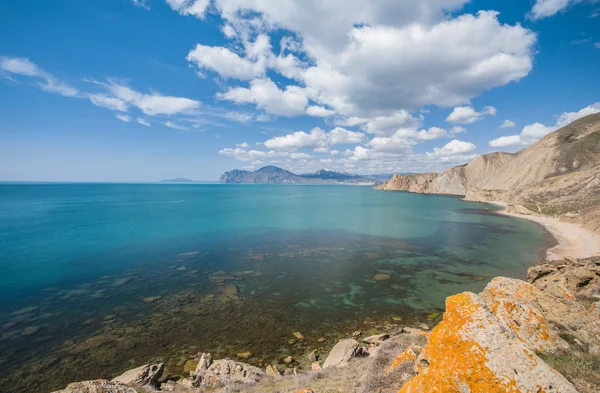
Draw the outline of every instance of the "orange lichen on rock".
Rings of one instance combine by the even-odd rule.
[[[448,298],[446,302],[446,313],[442,322],[433,330],[423,354],[423,361],[417,367],[419,374],[406,383],[400,391],[402,393],[435,391],[460,393],[465,390],[460,387],[466,385],[471,393],[484,393],[517,391],[514,381],[504,381],[492,372],[486,365],[486,350],[478,343],[464,336],[462,330],[473,323],[472,315],[481,307],[473,301],[470,293],[463,293]]]
[[[431,333],[428,344],[417,360],[416,370],[418,375],[409,380],[398,393],[422,393],[431,392],[460,393],[464,392],[479,393],[529,392],[533,393],[568,392],[576,392],[575,388],[563,377],[550,368],[499,322],[477,295],[468,292],[450,297],[446,300],[446,312],[442,321]]]
[[[414,351],[419,349],[412,345],[407,348],[397,357],[395,359],[390,367],[386,371],[386,375],[392,371],[397,368],[401,365],[407,362],[413,362],[417,357],[417,355]]]
[[[312,389],[308,388],[304,389],[303,389],[297,392],[298,393],[314,393],[314,391]]]

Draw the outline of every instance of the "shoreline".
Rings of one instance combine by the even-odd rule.
[[[522,214],[505,210],[508,206],[505,202],[495,201],[489,201],[488,203],[503,207],[503,210],[495,212],[498,214],[532,221],[542,226],[554,237],[556,244],[546,250],[546,261],[553,261],[568,258],[582,259],[598,255],[600,254],[600,236],[585,228],[578,224],[562,221],[553,217]]]

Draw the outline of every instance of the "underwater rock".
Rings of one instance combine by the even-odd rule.
[[[294,361],[295,360],[291,357],[293,356],[289,356],[283,359],[283,361],[284,363],[289,364],[293,363]]]
[[[293,334],[296,339],[300,341],[304,340],[305,339],[304,335],[303,335],[298,331],[299,332],[294,332]]]
[[[237,353],[237,357],[241,358],[242,359],[248,359],[253,357],[254,356],[253,352],[249,351],[245,351],[243,352]]]
[[[292,339],[290,339],[286,342],[290,345],[294,345],[296,342],[296,340]]]
[[[38,307],[33,306],[31,307],[26,307],[15,311],[10,314],[12,316],[18,316],[31,313],[38,310],[40,308]]]
[[[374,275],[374,279],[377,281],[385,281],[390,279],[392,277],[388,274],[379,273]]]
[[[95,380],[93,381],[88,381],[72,383],[70,384],[63,390],[52,392],[55,393],[137,393],[135,389],[124,384],[106,380]]]
[[[182,253],[178,255],[180,257],[189,258],[198,256],[200,253],[200,251],[191,251],[193,252],[188,252]]]
[[[144,385],[155,386],[162,375],[164,368],[164,364],[160,363],[161,364],[144,365],[134,369],[129,370],[112,380],[114,382],[126,384],[130,384],[144,386]]]
[[[132,278],[130,277],[125,277],[127,278],[123,278],[116,280],[113,284],[113,286],[121,286],[127,284],[132,281]]]
[[[185,266],[181,266],[179,267],[175,270],[182,271],[187,271],[187,267]]]
[[[239,291],[237,287],[234,285],[227,285],[221,289],[222,297],[226,299],[235,300],[237,300]]]
[[[35,326],[27,326],[21,333],[21,335],[26,336],[31,336],[36,334],[40,329],[39,327]]]
[[[147,297],[143,298],[143,301],[147,303],[153,303],[157,301],[162,299],[162,296],[150,296],[152,297]]]
[[[353,339],[345,339],[340,341],[333,347],[323,365],[324,370],[325,369],[333,367],[343,367],[349,362],[351,358],[355,356],[359,347],[359,343]]]
[[[327,340],[323,337],[320,338],[316,341],[319,343],[325,343],[326,341]]]
[[[312,350],[308,355],[308,360],[312,363],[317,361],[318,359],[318,355],[317,350]]]

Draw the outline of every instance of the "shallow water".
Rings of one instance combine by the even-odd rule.
[[[275,362],[290,354],[300,358],[313,347],[326,351],[336,339],[359,329],[377,332],[396,324],[411,325],[443,310],[445,296],[462,291],[480,291],[492,276],[522,276],[529,265],[539,260],[548,244],[548,233],[533,223],[485,212],[489,205],[460,201],[450,197],[376,191],[362,187],[217,185],[15,184],[0,186],[0,363],[4,369],[0,382],[1,392],[56,389],[74,380],[113,376],[126,368],[153,360],[169,362],[171,372],[180,373],[186,360],[198,350],[212,351],[216,357],[232,356],[245,349],[255,354],[248,362],[258,365]],[[302,342],[288,343],[299,330],[306,338]],[[375,274],[385,274],[390,278],[379,282]]]

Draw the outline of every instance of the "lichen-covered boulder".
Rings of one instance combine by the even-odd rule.
[[[576,338],[582,345],[593,349],[600,347],[600,321],[587,309],[575,299],[571,292],[561,285],[557,284],[552,285],[548,284],[542,289],[520,280],[500,277],[491,281],[480,295],[482,299],[501,323],[508,328],[514,331],[518,338],[522,341],[531,349],[537,352],[554,353],[568,351],[573,348],[560,336]]]
[[[428,343],[417,359],[415,370],[418,374],[403,385],[399,393],[445,392],[450,393],[495,393],[506,392],[539,393],[576,393],[574,386],[561,375],[546,364],[516,336],[514,332],[499,322],[480,297],[472,293],[467,292],[447,298],[444,319],[431,332]]]
[[[359,344],[356,340],[352,339],[346,339],[340,341],[333,347],[323,365],[324,369],[335,367],[340,367],[345,366],[349,362],[351,358],[355,356],[359,348]]]
[[[144,365],[134,369],[129,370],[112,380],[114,382],[130,385],[137,385],[142,386],[147,385],[154,386],[162,375],[164,368],[164,364],[160,363],[161,364],[154,364]]]
[[[261,369],[247,364],[227,359],[215,361],[205,372],[201,382],[202,386],[213,387],[225,386],[234,383],[252,383],[261,379],[266,374]]]
[[[77,382],[69,384],[64,390],[57,391],[52,393],[137,393],[135,389],[127,385],[120,383],[107,380],[94,380],[92,381]]]

